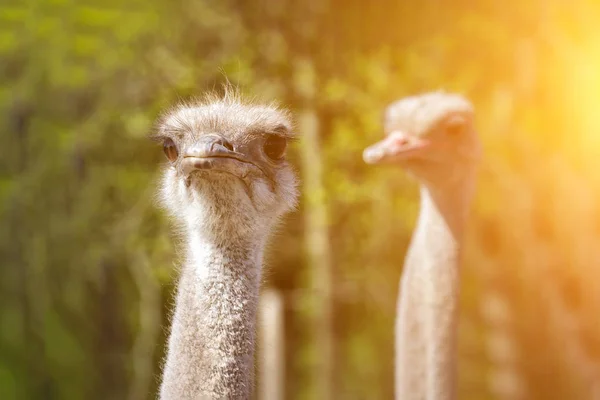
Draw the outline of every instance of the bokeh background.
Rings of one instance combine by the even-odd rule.
[[[394,168],[373,168],[362,164],[361,149],[381,137],[381,115],[387,103],[407,95],[438,89],[461,92],[474,102],[485,154],[465,249],[460,328],[459,399],[600,399],[600,171],[600,3],[593,0],[506,2],[487,0],[358,1],[218,0],[1,0],[0,23],[0,399],[150,399],[156,396],[178,260],[167,219],[156,209],[153,197],[158,170],[164,161],[162,149],[146,139],[161,109],[211,89],[220,90],[226,79],[250,95],[279,102],[294,111],[303,138],[289,154],[303,179],[301,208],[289,217],[270,247],[266,284],[283,300],[285,399],[391,399],[393,395],[393,325],[398,282],[404,255],[418,209],[416,183]]]

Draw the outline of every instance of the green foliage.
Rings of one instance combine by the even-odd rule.
[[[0,399],[89,399],[154,398],[165,339],[177,260],[167,221],[154,209],[153,194],[162,152],[145,139],[161,109],[218,86],[227,79],[260,98],[277,99],[295,111],[311,105],[319,116],[325,188],[319,193],[304,193],[299,213],[289,218],[270,255],[269,281],[286,295],[287,398],[313,398],[313,368],[319,362],[311,323],[318,310],[311,291],[310,272],[303,240],[303,219],[313,201],[324,201],[329,211],[328,232],[333,255],[335,361],[335,393],[345,399],[392,399],[393,325],[400,267],[417,211],[415,184],[397,170],[367,168],[361,161],[362,148],[381,137],[380,116],[387,103],[407,94],[441,88],[465,93],[475,103],[486,154],[464,262],[460,355],[460,399],[500,398],[494,375],[508,369],[527,399],[589,398],[589,385],[598,380],[596,357],[600,352],[595,240],[599,237],[596,159],[600,53],[595,25],[600,9],[590,0],[566,5],[554,1],[509,7],[486,0],[474,2],[320,2],[162,1],[35,0],[6,2],[0,10],[0,264]],[[490,350],[499,336],[510,338],[511,350],[504,360]],[[296,148],[290,156],[303,170]]]

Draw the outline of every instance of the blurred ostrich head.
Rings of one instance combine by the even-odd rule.
[[[481,150],[478,138],[473,125],[473,108],[470,102],[460,95],[435,92],[408,97],[393,103],[386,109],[384,123],[386,138],[366,149],[364,153],[365,161],[372,164],[400,164],[419,179],[432,183],[439,183],[461,177],[467,168],[477,163]]]

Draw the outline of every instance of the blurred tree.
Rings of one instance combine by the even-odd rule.
[[[311,259],[299,237],[308,233],[309,197],[318,195],[328,212],[324,242],[331,257],[330,331],[333,349],[331,389],[335,399],[392,399],[392,331],[399,270],[416,213],[414,183],[394,171],[366,168],[360,159],[363,146],[381,136],[380,113],[389,101],[411,93],[440,88],[466,93],[477,106],[478,122],[486,149],[464,271],[461,329],[460,399],[501,398],[495,376],[510,376],[508,398],[548,399],[591,398],[598,385],[600,281],[595,263],[600,228],[599,209],[600,179],[596,171],[600,50],[596,25],[600,7],[595,1],[537,1],[509,6],[491,0],[402,2],[320,1],[139,1],[5,0],[0,11],[0,258],[0,399],[153,398],[156,390],[171,300],[176,258],[167,227],[152,203],[154,172],[162,154],[144,139],[159,111],[175,102],[214,88],[227,79],[262,98],[277,98],[294,110],[312,109],[319,131],[322,193],[305,193],[298,215],[290,217],[275,242],[268,272],[269,283],[283,292],[286,314],[286,398],[316,398],[319,354],[312,324],[321,313],[312,288]],[[306,97],[302,60],[310,60],[315,79],[314,96]],[[298,166],[305,164],[297,147],[290,156]]]

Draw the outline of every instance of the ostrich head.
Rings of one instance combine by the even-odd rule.
[[[297,200],[296,176],[285,157],[288,141],[293,138],[292,127],[287,113],[269,105],[258,105],[242,102],[239,96],[229,93],[223,98],[207,97],[204,101],[176,106],[161,119],[155,139],[161,142],[168,161],[163,178],[161,196],[163,205],[183,226],[195,229],[220,241],[246,235],[265,233],[281,215],[294,208]]]
[[[400,164],[419,179],[427,183],[437,185],[460,178],[468,169],[476,163],[480,155],[480,146],[473,124],[473,107],[467,100],[459,95],[436,92],[406,98],[391,104],[386,110],[384,124],[386,138],[366,149],[363,156],[366,162],[372,164]]]

